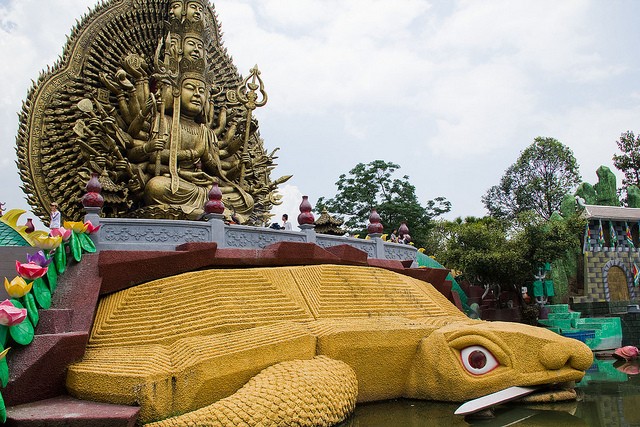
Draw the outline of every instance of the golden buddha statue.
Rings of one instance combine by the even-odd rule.
[[[126,9],[134,0],[124,0],[125,5],[113,1],[93,12],[69,41],[74,43],[73,57],[83,65],[78,70],[77,84],[73,97],[63,92],[59,97],[68,110],[60,111],[65,117],[57,122],[67,136],[71,130],[73,138],[58,145],[62,152],[50,148],[45,137],[54,124],[45,125],[35,144],[19,137],[19,161],[34,210],[40,215],[45,214],[49,199],[66,200],[78,193],[82,194],[83,180],[92,172],[98,172],[105,200],[103,211],[105,216],[189,219],[199,219],[214,181],[221,188],[228,217],[233,213],[243,223],[261,223],[273,205],[278,203],[277,186],[290,178],[271,179],[275,150],[268,154],[259,135],[257,121],[252,118],[252,110],[266,103],[266,94],[256,66],[243,81],[220,43],[220,30],[213,8],[206,0],[160,1],[164,6],[163,16],[157,16],[157,2],[135,0],[136,6]],[[48,178],[33,173],[34,169],[28,162],[35,157],[42,164],[61,164],[74,152],[77,158],[73,168],[58,170],[64,179],[73,176],[73,183],[64,187],[67,197],[62,197]],[[73,219],[82,214],[76,200],[60,205],[65,217]],[[39,157],[28,152],[34,146]],[[41,100],[35,95],[32,103],[37,104]],[[65,78],[70,70],[61,70]]]

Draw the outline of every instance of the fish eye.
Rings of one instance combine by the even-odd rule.
[[[483,347],[478,345],[474,345],[465,348],[461,350],[461,361],[464,368],[470,373],[474,375],[482,375],[487,373],[499,366],[499,363],[490,351]]]

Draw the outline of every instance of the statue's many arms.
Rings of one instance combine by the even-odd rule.
[[[109,217],[134,217],[180,219],[196,219],[201,216],[213,182],[217,183],[222,191],[227,215],[248,224],[259,224],[268,218],[271,207],[280,200],[276,187],[290,176],[272,180],[270,176],[276,157],[266,152],[252,111],[266,103],[267,97],[259,70],[255,66],[245,79],[240,76],[222,45],[220,27],[212,5],[205,0],[108,0],[95,7],[73,30],[60,61],[40,76],[24,103],[17,140],[18,161],[24,190],[35,213],[44,221],[48,219],[50,202],[57,202],[64,219],[79,220],[84,213],[80,201],[86,183],[93,172],[98,175],[104,199],[102,214]]]
[[[69,368],[66,388],[78,398],[141,406],[140,419],[158,426],[214,425],[294,425],[329,425],[343,420],[357,402],[363,402],[403,397],[450,401],[465,401],[509,387],[567,383],[580,380],[592,362],[592,353],[585,344],[541,328],[514,323],[470,320],[428,283],[377,268],[326,265],[316,266],[198,271],[150,282],[101,298],[85,358]],[[546,397],[556,400],[575,398],[574,390],[551,391]]]

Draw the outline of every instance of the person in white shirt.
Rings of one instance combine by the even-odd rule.
[[[50,206],[50,221],[49,228],[52,229],[57,229],[61,227],[61,214],[59,210],[58,209],[58,205],[56,202],[52,202]]]
[[[288,230],[292,230],[292,227],[290,222],[288,222],[288,214],[283,214],[282,217],[282,223],[283,221],[282,228],[280,229]]]

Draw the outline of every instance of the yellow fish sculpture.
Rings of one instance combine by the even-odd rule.
[[[320,265],[313,266],[196,271],[153,281],[106,296],[100,302],[85,358],[68,369],[67,388],[72,395],[84,399],[141,406],[139,421],[155,426],[220,425],[333,425],[345,419],[357,403],[403,397],[463,402],[511,387],[568,384],[580,380],[592,362],[592,353],[586,345],[541,328],[519,324],[470,320],[430,284],[386,270],[368,267]],[[568,391],[551,390],[553,400],[576,397],[570,387]]]

